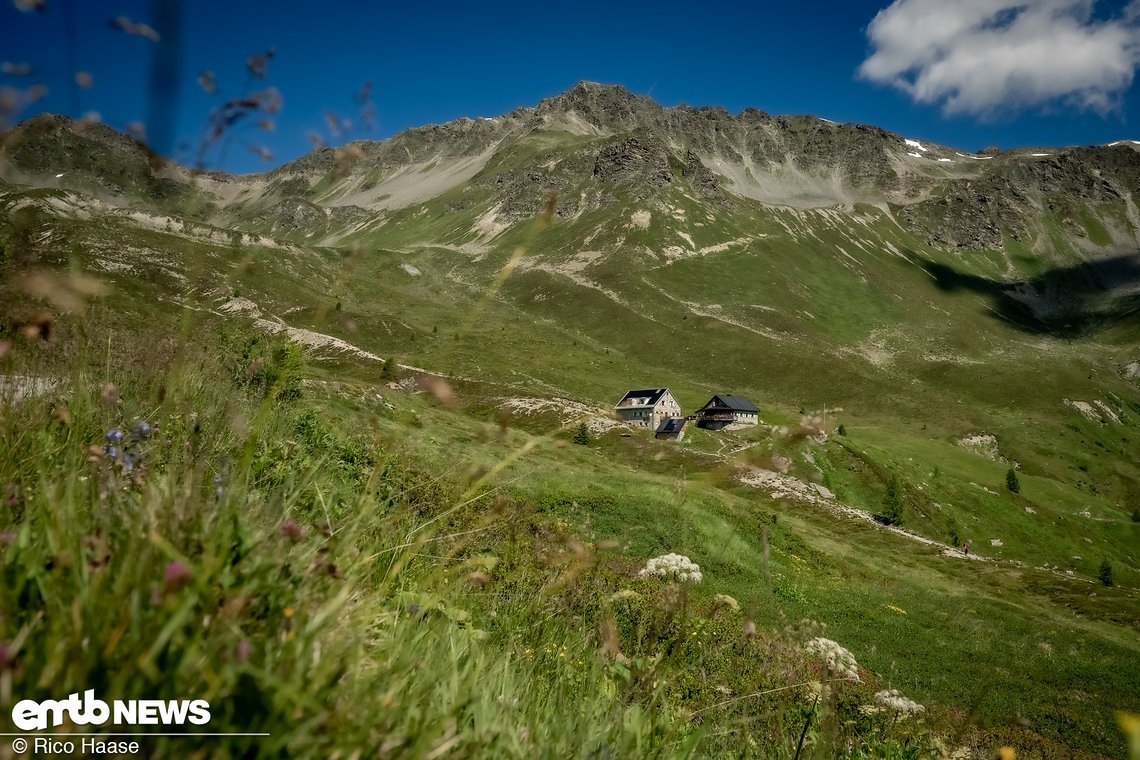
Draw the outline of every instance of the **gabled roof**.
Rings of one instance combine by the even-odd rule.
[[[673,417],[662,420],[655,433],[676,433],[680,431],[685,427],[687,420],[682,417]]]
[[[637,389],[628,391],[614,408],[628,408],[632,406],[653,406],[657,404],[664,395],[669,392],[667,388],[658,388],[654,389]],[[627,403],[631,400],[640,398],[648,399],[642,404]]]
[[[754,413],[758,413],[758,409],[751,401],[746,398],[739,396],[723,394],[719,394],[713,396],[699,411],[711,408],[726,408],[736,411]]]

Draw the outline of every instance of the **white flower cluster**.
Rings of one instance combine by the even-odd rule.
[[[685,556],[673,553],[649,559],[645,566],[639,573],[640,578],[656,576],[687,582],[699,583],[703,577],[698,565]]]
[[[858,666],[854,656],[851,652],[833,641],[825,638],[820,637],[810,640],[805,646],[805,650],[809,653],[820,656],[827,664],[830,671],[840,677],[859,681]]]
[[[732,610],[734,612],[740,612],[740,607],[739,602],[733,597],[729,595],[721,593],[717,593],[714,598],[714,601],[717,605],[725,607]]]
[[[892,689],[878,692],[874,695],[874,699],[879,703],[892,710],[898,713],[900,717],[914,715],[925,711],[925,707],[905,697],[897,690]]]

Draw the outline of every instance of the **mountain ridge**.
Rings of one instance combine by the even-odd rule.
[[[832,121],[812,115],[772,115],[751,106],[734,115],[720,106],[661,105],[647,96],[636,95],[622,86],[581,81],[565,92],[543,99],[533,107],[519,107],[498,117],[462,117],[442,123],[408,128],[381,140],[359,139],[338,147],[319,148],[264,172],[233,174],[215,171],[194,174],[231,182],[245,178],[331,171],[339,156],[350,155],[357,160],[383,159],[393,145],[409,152],[410,143],[444,156],[454,152],[461,137],[482,142],[511,136],[512,132],[555,128],[576,129],[592,128],[597,137],[612,136],[641,127],[673,139],[670,147],[692,149],[694,145],[680,143],[676,138],[687,131],[699,154],[715,151],[717,138],[741,126],[754,133],[764,127],[793,132],[809,128],[899,143],[911,157],[926,158],[930,150],[954,156],[942,164],[958,159],[989,160],[995,157],[1047,151],[1054,153],[1103,147],[1131,148],[1137,143],[1121,140],[1106,146],[1028,147],[970,154],[955,148],[906,137],[871,124]],[[41,114],[17,125],[8,134],[19,142],[21,133],[40,131],[44,124],[92,133],[100,141],[114,140],[146,150],[142,143],[109,127],[76,121],[54,114]],[[809,139],[804,146],[803,164],[817,163],[822,145]],[[713,135],[693,133],[698,126],[711,126]],[[772,140],[762,140],[761,149],[773,150]]]
[[[105,127],[42,114],[4,134],[2,170],[9,181],[88,193],[121,208],[145,208],[229,231],[304,246],[444,245],[483,256],[515,239],[514,231],[549,205],[565,232],[545,255],[568,263],[538,263],[584,282],[588,271],[603,271],[609,262],[648,267],[755,241],[777,228],[801,245],[839,236],[833,256],[885,247],[895,255],[923,258],[923,248],[954,253],[994,251],[1004,260],[1003,280],[1032,291],[1044,265],[1062,267],[1104,259],[1134,260],[1140,247],[1140,153],[1136,143],[968,154],[864,124],[839,124],[810,116],[775,116],[750,108],[735,116],[718,107],[664,106],[619,86],[582,82],[567,91],[495,118],[463,119],[406,130],[390,138],[321,149],[264,173],[237,175],[196,171],[156,159],[142,143]],[[1032,319],[1065,313],[1052,297],[1015,299],[1015,310],[1032,312]],[[1134,282],[1106,289],[1126,304],[1109,311],[1127,315]],[[1132,272],[1128,265],[1087,270],[1101,272]]]

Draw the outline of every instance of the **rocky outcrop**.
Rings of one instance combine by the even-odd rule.
[[[310,181],[306,177],[294,175],[290,177],[272,182],[269,185],[268,190],[285,197],[298,197],[306,195],[310,189]]]
[[[795,127],[786,121],[784,128],[796,165],[805,170],[819,175],[834,173],[845,177],[854,188],[884,192],[896,188],[899,177],[890,160],[891,149],[897,149],[899,139],[888,132],[875,126],[856,124],[816,124],[813,128]]]
[[[686,152],[686,162],[683,171],[683,175],[699,195],[710,200],[723,199],[719,181],[715,174],[709,170],[695,153],[690,150]]]
[[[273,222],[289,229],[297,229],[313,227],[322,224],[326,221],[326,215],[320,208],[308,202],[294,198],[287,198],[268,209],[265,216]]]
[[[334,225],[342,225],[347,226],[356,225],[374,218],[375,213],[356,205],[344,205],[342,206],[335,206],[328,209],[329,215],[329,221]]]
[[[1125,184],[1134,187],[1136,180],[1140,178],[1140,153],[1130,148],[1124,148],[1118,152],[1123,156],[1130,156],[1137,160],[1136,164],[1110,167],[1107,162],[1094,158],[1100,151],[1094,148],[1069,150],[1034,161],[1022,161],[1003,168],[1002,173],[1008,180],[1011,186],[1019,188],[1023,192],[1036,192],[1041,194],[1047,204],[1053,200],[1052,209],[1064,207],[1067,203],[1054,203],[1058,200],[1096,203],[1120,199],[1120,194],[1106,178],[1106,173],[1117,174],[1123,169],[1126,173]]]
[[[925,237],[929,244],[968,249],[1001,249],[1004,244],[1003,232],[1020,241],[1029,236],[1024,214],[1029,200],[1006,179],[982,182],[968,180],[952,182],[944,194],[918,203],[899,207],[897,211],[899,219],[918,235]]]
[[[593,175],[595,179],[607,182],[635,184],[642,189],[666,186],[674,180],[666,150],[659,140],[645,131],[640,131],[629,136],[622,141],[605,147],[597,156],[593,170]]]
[[[552,195],[557,199],[564,195],[563,191],[567,184],[565,180],[554,172],[538,167],[530,167],[526,169],[496,173],[491,181],[479,184],[492,188],[497,202],[500,207],[499,215],[504,222],[511,224],[524,219],[533,217],[540,213]],[[561,204],[556,205],[556,216],[566,216],[566,200],[563,196]]]

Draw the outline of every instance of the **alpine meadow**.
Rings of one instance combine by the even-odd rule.
[[[313,151],[264,173],[235,174],[167,161],[139,139],[97,122],[41,112],[0,133],[0,721],[11,732],[14,705],[93,690],[101,700],[207,700],[209,726],[140,726],[142,754],[155,757],[470,758],[1140,758],[1140,142],[968,152],[863,124],[708,107],[663,106],[622,86],[589,82],[494,118],[463,119]],[[264,90],[219,113],[217,141],[233,116],[270,119],[279,104]],[[95,737],[133,729],[70,722],[51,730]],[[641,421],[660,400],[676,404],[661,427]]]

